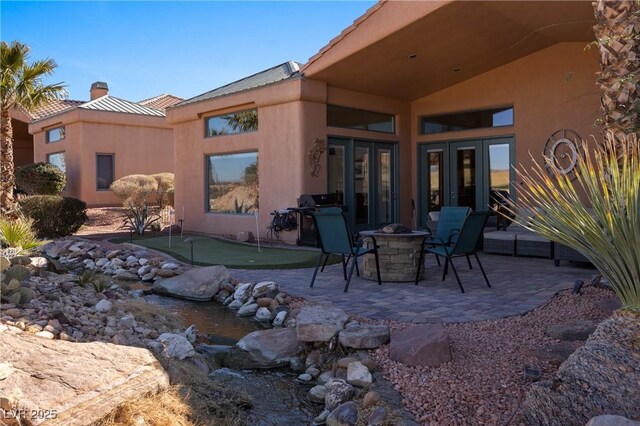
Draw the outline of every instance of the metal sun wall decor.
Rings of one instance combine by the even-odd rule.
[[[314,139],[312,147],[308,150],[308,155],[311,166],[311,176],[316,177],[318,176],[320,169],[320,160],[322,155],[326,150],[325,142],[324,139],[318,138]]]
[[[567,129],[562,129],[553,133],[547,140],[543,152],[543,156],[545,164],[545,168],[550,175],[553,175],[554,170],[563,175],[567,175],[572,181],[576,176],[576,171],[575,167],[578,160],[583,154],[580,142],[582,139],[575,131]]]

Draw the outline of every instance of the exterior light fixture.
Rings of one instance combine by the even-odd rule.
[[[415,54],[411,54],[407,57],[412,60],[417,58],[418,55],[414,53]]]
[[[454,72],[458,72],[462,69],[458,67],[455,68],[454,67],[452,71]]]

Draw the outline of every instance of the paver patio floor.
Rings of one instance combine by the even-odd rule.
[[[441,281],[442,267],[437,266],[434,256],[427,256],[425,263],[425,280],[420,281],[417,287],[411,282],[400,283],[384,282],[379,287],[376,282],[354,276],[347,293],[343,292],[344,282],[341,264],[329,266],[319,273],[313,288],[308,287],[314,269],[276,270],[231,270],[232,276],[243,281],[276,281],[287,293],[317,302],[330,302],[351,314],[373,318],[419,323],[430,322],[463,322],[489,320],[526,313],[544,303],[560,290],[572,287],[576,279],[588,282],[598,271],[586,265],[563,262],[560,267],[555,267],[552,260],[481,254],[480,258],[493,287],[488,288],[474,259],[472,259],[473,270],[469,270],[465,259],[459,258],[454,260],[466,293],[461,293],[451,269],[445,281]]]

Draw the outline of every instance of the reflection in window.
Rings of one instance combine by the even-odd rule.
[[[258,211],[259,200],[258,155],[257,151],[248,153],[211,155],[206,157],[208,191],[207,198],[207,211],[218,213],[254,213]]]
[[[109,190],[112,183],[114,179],[114,154],[98,154],[96,157],[96,174],[97,190]]]
[[[426,134],[473,129],[506,126],[511,126],[514,122],[513,107],[504,107],[491,109],[447,114],[420,118],[420,128],[421,134]]]
[[[494,144],[489,146],[489,179],[490,191],[492,195],[498,192],[506,196],[510,195],[510,153],[509,144]]]
[[[393,115],[344,107],[332,105],[327,105],[327,126],[349,128],[388,133],[395,133],[395,118]]]
[[[337,204],[344,204],[345,179],[345,150],[344,146],[339,145],[329,146],[328,155],[328,175],[329,179],[328,192],[336,195]]]
[[[48,154],[47,157],[47,163],[51,164],[59,169],[64,173],[66,173],[66,171],[65,152],[57,152],[59,153]]]
[[[476,206],[476,153],[475,148],[462,148],[457,150],[457,186],[458,206],[469,207],[475,210]]]
[[[64,126],[60,126],[46,131],[46,143],[51,143],[63,140],[65,139],[65,128]]]
[[[443,151],[433,151],[428,153],[428,158],[427,156],[429,174],[428,181],[429,190],[428,197],[428,211],[439,211],[443,205],[442,201],[443,197],[443,189],[442,185],[443,181],[443,165],[442,163]]]
[[[377,163],[378,172],[377,173],[377,183],[376,187],[377,195],[377,221],[382,224],[387,224],[391,223],[392,215],[392,196],[391,192],[392,187],[391,162],[391,151],[387,149],[379,149],[377,152],[378,156]]]
[[[369,224],[369,152],[369,148],[365,147],[356,147],[354,155],[355,159],[354,163],[356,204],[355,206],[356,224]]]
[[[254,131],[258,129],[258,117],[256,109],[253,109],[205,118],[206,137],[218,136],[223,135],[239,133],[243,132]]]

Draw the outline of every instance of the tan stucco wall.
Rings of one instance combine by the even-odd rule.
[[[600,69],[596,50],[585,50],[585,42],[571,43],[560,43],[431,95],[413,102],[411,108],[412,152],[417,152],[417,143],[459,140],[505,135],[515,135],[516,163],[528,168],[531,164],[529,151],[538,162],[542,162],[542,152],[547,139],[558,129],[572,129],[585,139],[599,131],[593,127],[599,112],[599,92],[595,85],[595,73]],[[420,116],[504,106],[514,105],[514,126],[489,129],[461,131],[427,135],[418,134]],[[414,161],[412,173],[413,193],[417,195],[417,168]]]
[[[595,51],[584,51],[584,43],[561,43],[518,60],[411,103],[337,88],[315,80],[292,80],[265,87],[169,110],[168,121],[174,126],[176,170],[176,205],[179,217],[184,205],[186,230],[214,234],[234,235],[240,231],[256,231],[255,218],[251,215],[205,213],[205,158],[206,154],[227,153],[259,150],[260,206],[259,233],[264,238],[272,210],[295,205],[299,194],[327,192],[326,152],[322,157],[319,177],[310,177],[307,152],[315,138],[327,139],[331,136],[398,143],[398,191],[399,221],[410,226],[412,217],[411,200],[417,200],[417,144],[515,134],[516,162],[529,164],[528,150],[540,159],[544,143],[553,132],[562,128],[573,129],[584,137],[593,132],[592,125],[597,116],[599,95],[594,83],[598,64]],[[513,104],[515,111],[515,125],[507,128],[454,132],[430,136],[418,134],[418,116],[479,109]],[[396,118],[396,135],[326,126],[326,103],[393,114]],[[211,138],[204,138],[204,117],[257,106],[259,121],[259,131]],[[283,240],[293,243],[297,233],[280,233]]]
[[[309,146],[315,137],[325,137],[313,127],[305,124],[310,122],[307,116],[313,108],[315,91],[305,95],[309,100],[302,100],[301,80],[294,80],[232,96],[198,103],[168,111],[168,120],[174,124],[176,188],[175,194],[177,215],[180,219],[184,207],[185,230],[214,234],[234,235],[242,230],[256,233],[255,217],[251,215],[206,213],[205,155],[259,151],[260,203],[259,225],[260,235],[264,236],[271,220],[270,211],[296,205],[298,196],[302,193],[305,168],[305,145]],[[204,137],[204,117],[257,106],[259,127],[257,131],[215,137]],[[281,234],[283,239],[292,242],[296,237],[295,232]]]
[[[255,217],[251,215],[205,213],[205,155],[258,150],[259,154],[260,198],[259,233],[264,238],[272,218],[269,213],[276,209],[296,206],[298,197],[304,193],[323,193],[327,191],[327,157],[325,151],[320,162],[321,167],[317,177],[311,176],[308,152],[317,137],[327,142],[328,136],[334,136],[394,142],[401,142],[400,153],[404,169],[410,166],[410,124],[408,119],[398,120],[398,134],[393,135],[339,128],[327,128],[326,123],[326,103],[408,116],[410,104],[330,87],[321,82],[310,80],[292,80],[226,97],[169,110],[168,119],[174,126],[176,170],[176,209],[180,217],[184,205],[186,230],[204,233],[234,235],[242,230],[256,233]],[[208,138],[204,137],[204,117],[251,107],[258,107],[259,131]],[[410,196],[409,172],[401,176],[401,191]],[[279,237],[284,241],[294,243],[297,232],[282,232]],[[410,210],[401,205],[401,216],[410,217]]]
[[[47,154],[64,151],[66,156],[67,188],[63,195],[79,198],[91,206],[106,205],[116,205],[121,202],[109,191],[97,191],[96,186],[96,154],[114,154],[114,180],[130,174],[148,174],[173,171],[173,133],[163,117],[155,117],[95,111],[74,110],[30,125],[30,131],[34,136],[34,153],[35,161],[46,162]],[[66,138],[62,141],[45,144],[46,130],[63,124],[66,129]]]
[[[13,135],[13,148],[14,166],[19,167],[33,162],[33,138],[28,132],[28,123],[15,119],[11,119]]]

